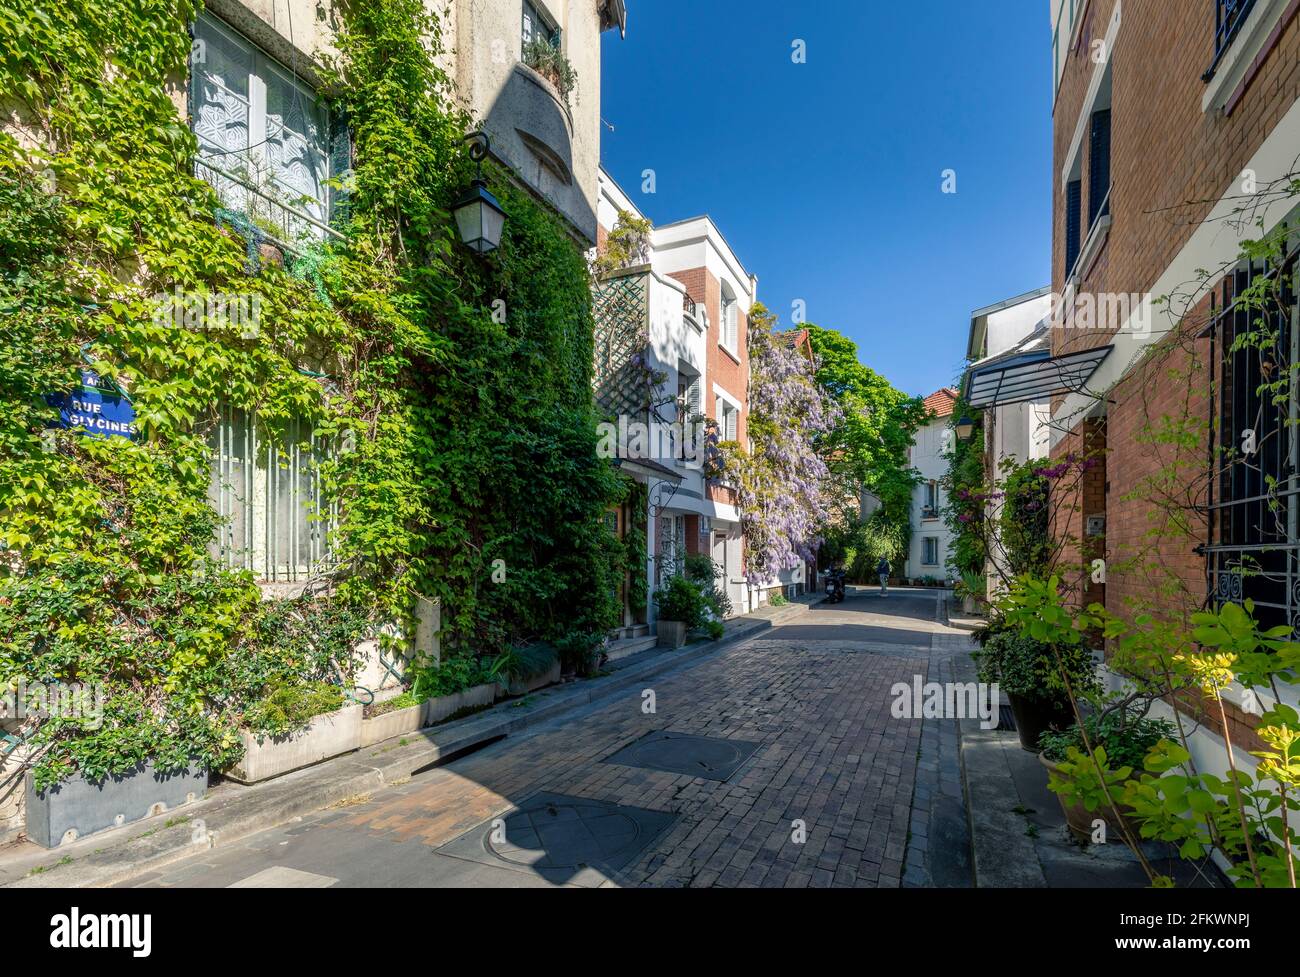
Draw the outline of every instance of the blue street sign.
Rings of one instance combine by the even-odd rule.
[[[82,388],[76,393],[47,395],[47,402],[60,410],[60,426],[67,428],[83,427],[90,436],[109,437],[116,436],[134,440],[137,433],[134,409],[127,398],[119,394],[112,384],[103,380],[94,371],[82,370]]]

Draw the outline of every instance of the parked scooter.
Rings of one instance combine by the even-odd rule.
[[[825,572],[825,583],[826,603],[832,604],[842,602],[845,597],[845,584],[846,574],[844,570],[832,567]]]

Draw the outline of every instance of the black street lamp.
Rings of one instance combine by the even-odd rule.
[[[470,188],[452,207],[461,240],[470,248],[481,255],[499,246],[506,215],[496,198],[488,191],[486,183],[482,177],[482,160],[488,155],[490,144],[486,133],[476,132],[466,137],[471,143],[469,151],[470,157],[478,166],[478,172]]]
[[[974,430],[974,421],[967,415],[963,414],[956,424],[954,429],[959,440],[966,441],[972,437]]]

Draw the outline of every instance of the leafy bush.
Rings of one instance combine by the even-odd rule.
[[[475,655],[454,655],[444,658],[441,663],[423,662],[416,666],[412,690],[419,701],[451,695],[496,680],[499,673],[498,663],[489,663]]]
[[[722,621],[716,619],[705,622],[704,629],[710,639],[715,641],[719,640],[725,635],[726,627]]]
[[[684,568],[686,577],[696,583],[702,591],[707,606],[716,619],[726,619],[732,614],[732,604],[724,585],[719,585],[719,578],[723,577],[724,571],[721,565],[714,563],[706,554],[694,554],[687,557]]]
[[[979,667],[979,678],[984,683],[998,683],[1001,691],[1028,699],[1061,701],[1065,699],[1065,685],[1050,645],[1039,642],[1016,629],[1000,627],[987,630],[982,649],[974,654]],[[1081,697],[1099,691],[1093,659],[1086,643],[1071,647],[1061,648],[1061,662],[1077,695]]]
[[[345,701],[342,688],[324,682],[318,682],[300,685],[284,685],[276,688],[267,696],[244,711],[243,724],[261,743],[266,737],[279,738],[305,728],[315,717],[336,711],[343,707]]]
[[[705,595],[699,584],[684,576],[675,575],[670,577],[665,585],[655,593],[654,599],[661,620],[680,622],[685,623],[689,629],[699,628],[705,621],[709,605]]]
[[[602,635],[576,632],[555,641],[555,647],[559,655],[563,670],[585,677],[593,674],[599,665],[603,651],[605,639]]]
[[[1131,715],[1125,708],[1085,717],[1085,727],[1089,741],[1094,747],[1103,746],[1111,764],[1141,769],[1148,754],[1161,740],[1177,740],[1177,729],[1171,721]],[[1085,751],[1084,739],[1077,724],[1063,731],[1047,731],[1040,736],[1039,744],[1045,757],[1055,763],[1065,762],[1069,748]]]
[[[561,51],[543,38],[537,37],[524,47],[522,59],[526,65],[541,74],[554,84],[561,96],[567,99],[577,80],[576,73],[571,64]]]

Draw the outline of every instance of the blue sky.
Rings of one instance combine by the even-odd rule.
[[[759,298],[789,326],[793,300],[805,300],[808,321],[843,331],[858,343],[861,359],[908,393],[924,395],[952,381],[961,371],[970,311],[1050,282],[1051,81],[1049,11],[1045,0],[946,0],[932,5],[838,0],[793,4],[771,0],[629,0],[628,37],[609,31],[603,38],[602,117],[602,158],[606,167],[656,225],[708,212],[759,283]],[[655,169],[656,194],[640,193],[642,170]],[[956,194],[941,193],[942,170],[956,170]],[[807,63],[791,63],[793,40],[806,41]]]

